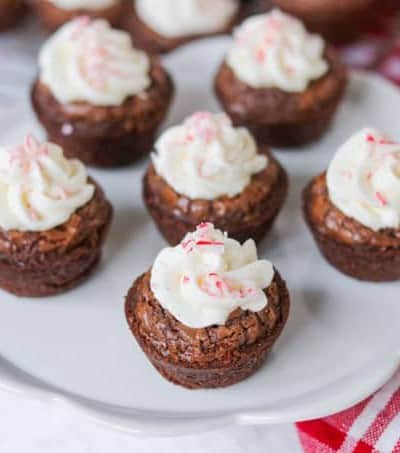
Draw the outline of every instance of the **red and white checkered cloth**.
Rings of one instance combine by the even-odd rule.
[[[380,390],[374,395],[352,408],[345,411],[322,419],[299,423],[297,427],[301,443],[306,453],[400,453],[400,371]],[[382,16],[378,18],[362,39],[354,44],[339,49],[345,61],[351,66],[359,68],[374,70],[393,82],[400,86],[400,0],[380,0],[382,4]]]
[[[374,395],[348,410],[322,419],[298,423],[297,427],[301,443],[306,453],[400,453],[400,369],[391,380]]]
[[[353,67],[374,70],[393,82],[400,86],[400,0],[379,0],[381,3],[381,9],[380,14],[375,15],[364,35],[359,41],[347,46],[339,48],[343,58],[348,65]]]

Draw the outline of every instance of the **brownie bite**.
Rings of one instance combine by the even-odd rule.
[[[320,34],[331,42],[340,43],[351,41],[357,37],[369,21],[374,18],[374,15],[377,11],[376,7],[380,2],[376,0],[273,0],[276,6],[291,14],[300,18],[306,25],[308,29]]]
[[[376,282],[400,280],[400,144],[394,142],[376,130],[364,129],[353,136],[338,150],[327,171],[313,179],[304,191],[303,204],[305,219],[321,252],[332,265],[342,272],[357,279]]]
[[[249,238],[259,241],[269,232],[286,199],[288,188],[288,178],[286,172],[265,146],[258,147],[248,130],[233,127],[229,118],[224,114],[213,114],[209,112],[198,112],[185,120],[183,124],[170,128],[157,141],[150,165],[144,177],[143,188],[144,201],[160,232],[171,245],[176,245],[201,222],[211,222],[219,229],[227,232],[229,236],[241,242]]]
[[[235,124],[247,127],[253,134],[260,145],[266,144],[279,147],[294,147],[304,145],[320,137],[326,130],[344,94],[347,80],[346,69],[334,51],[325,45],[322,37],[308,33],[300,21],[277,10],[266,14],[249,17],[237,30],[234,36],[235,40],[216,76],[215,89],[218,99]]]
[[[166,0],[127,0],[131,3],[129,12],[125,17],[125,27],[131,34],[134,44],[152,54],[166,53],[193,40],[215,35],[229,33],[234,25],[242,18],[242,9],[239,0]]]
[[[29,0],[32,6],[36,12],[41,22],[49,31],[53,31],[73,19],[80,16],[86,16],[95,19],[103,19],[107,21],[113,26],[120,26],[125,10],[125,0]]]
[[[112,219],[112,208],[99,185],[87,176],[84,166],[78,160],[69,160],[64,157],[61,148],[52,143],[40,143],[32,136],[28,135],[23,145],[0,148],[0,192],[2,200],[0,211],[0,287],[18,296],[33,297],[48,296],[63,292],[77,285],[92,272],[100,258],[103,244],[106,238]]]
[[[162,249],[152,268],[135,281],[126,298],[126,315],[129,326],[138,343],[153,365],[165,378],[174,383],[190,389],[226,387],[247,378],[264,364],[266,357],[284,328],[289,312],[289,294],[285,283],[269,261],[258,259],[254,241],[249,240],[242,245],[208,224],[201,224],[194,233],[189,233],[178,247]]]
[[[91,20],[84,17],[73,20],[57,31],[42,48],[39,59],[40,73],[32,88],[32,103],[37,116],[47,132],[49,139],[63,147],[66,156],[78,158],[87,164],[104,167],[127,165],[138,159],[150,151],[153,145],[158,128],[166,115],[173,97],[173,82],[158,60],[132,47],[129,35],[125,32],[113,29],[103,20]]]

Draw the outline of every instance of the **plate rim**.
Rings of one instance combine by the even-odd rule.
[[[22,397],[61,407],[75,414],[112,429],[140,436],[165,437],[180,436],[215,430],[226,427],[252,425],[265,425],[283,423],[292,423],[324,417],[349,408],[371,395],[391,378],[400,366],[400,351],[395,351],[384,356],[377,360],[372,360],[351,374],[324,386],[283,404],[282,408],[255,407],[241,410],[206,412],[182,412],[178,414],[170,411],[152,411],[138,410],[104,403],[58,389],[28,374],[0,356],[0,390],[15,394]],[[364,385],[360,385],[359,375],[364,376]]]

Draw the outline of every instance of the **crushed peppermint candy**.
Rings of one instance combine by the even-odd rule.
[[[223,253],[224,249],[224,242],[219,241],[212,238],[214,228],[211,223],[204,222],[197,226],[196,231],[181,243],[181,247],[186,253],[190,253],[194,251],[199,248],[205,247],[209,247],[218,253]]]
[[[229,279],[225,278],[214,272],[211,272],[201,279],[200,289],[204,292],[211,297],[215,297],[222,298],[231,297],[237,299],[245,298],[250,296],[255,295],[257,290],[255,286],[248,286],[235,284],[235,282],[229,281]]]
[[[274,277],[273,264],[266,260],[258,260],[255,243],[250,239],[242,244],[217,229],[210,223],[201,223],[194,232],[187,234],[181,244],[174,247],[167,247],[160,252],[152,266],[151,273],[150,287],[161,306],[166,309],[179,321],[192,328],[200,328],[213,325],[224,325],[231,313],[238,309],[260,312],[268,303],[268,295],[265,289],[269,287]]]
[[[196,140],[194,139],[200,140],[208,144],[212,142],[217,136],[218,131],[215,124],[212,120],[213,115],[209,112],[197,112],[190,117],[185,121],[184,125],[187,131],[185,139],[189,142]]]
[[[388,204],[388,202],[384,195],[380,192],[376,192],[376,197],[379,202],[382,206],[387,206]]]
[[[48,155],[48,149],[47,144],[40,144],[38,140],[31,134],[28,134],[25,138],[24,143],[20,145],[10,148],[10,165],[18,165],[25,173],[29,171],[31,167],[32,161],[36,161],[41,158]]]

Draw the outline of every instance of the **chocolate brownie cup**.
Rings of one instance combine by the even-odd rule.
[[[180,245],[162,250],[151,269],[135,281],[126,298],[126,315],[129,326],[138,343],[156,369],[169,381],[190,389],[226,387],[247,378],[263,365],[267,355],[280,335],[288,318],[289,308],[289,294],[285,283],[269,261],[258,259],[254,241],[250,240],[241,245],[208,224],[202,224],[194,233],[188,234]]]
[[[335,267],[342,272],[357,279],[376,282],[400,280],[400,145],[388,139],[378,131],[366,129],[356,134],[338,150],[327,172],[314,178],[304,191],[303,203],[305,218],[323,255]]]
[[[80,16],[86,16],[94,19],[99,18],[107,20],[113,26],[120,26],[125,10],[125,0],[30,0],[30,2],[37,13],[41,22],[48,30],[53,31],[73,19]]]
[[[144,178],[143,199],[160,232],[171,245],[176,245],[201,222],[211,222],[219,229],[226,231],[232,238],[241,242],[249,238],[259,241],[265,236],[272,226],[285,201],[288,189],[288,178],[286,172],[265,146],[258,148],[251,134],[245,128],[234,128],[229,118],[224,114],[214,114],[207,112],[198,112],[187,119],[183,124],[167,130],[156,143],[152,158],[153,162],[149,167]]]
[[[84,166],[78,160],[66,160],[58,145],[47,143],[42,144],[29,135],[23,145],[0,149],[0,191],[2,200],[0,212],[0,287],[16,295],[28,297],[48,296],[63,292],[75,286],[88,276],[98,262],[112,219],[112,207],[105,197],[101,188],[87,176]]]
[[[23,17],[26,10],[25,3],[21,0],[3,0],[0,4],[0,32],[8,29],[12,27],[19,22],[19,20]]]
[[[368,22],[373,18],[378,4],[378,0],[273,0],[276,6],[291,14],[300,18],[310,30],[319,33],[329,41],[337,43],[341,43],[355,39],[360,33]]]
[[[300,21],[274,9],[271,13],[251,17],[235,32],[235,42],[218,71],[215,82],[215,90],[220,102],[235,124],[245,126],[253,133],[259,144],[267,144],[279,147],[293,147],[303,145],[320,137],[326,130],[344,94],[347,78],[345,67],[332,49],[326,47],[323,40],[319,36],[309,34]]]
[[[78,158],[87,164],[105,167],[127,165],[150,151],[154,143],[157,131],[167,112],[173,96],[173,82],[157,59],[148,57],[145,53],[133,48],[129,36],[126,32],[111,29],[105,21],[101,20],[92,21],[87,18],[78,18],[65,25],[44,45],[39,58],[40,73],[32,88],[32,103],[37,116],[47,132],[49,139],[63,147],[66,156]]]
[[[152,54],[166,53],[193,40],[215,35],[229,33],[242,16],[242,9],[238,0],[164,0],[160,2],[156,0],[130,0],[130,11],[126,16],[125,27],[131,34],[134,44]]]

